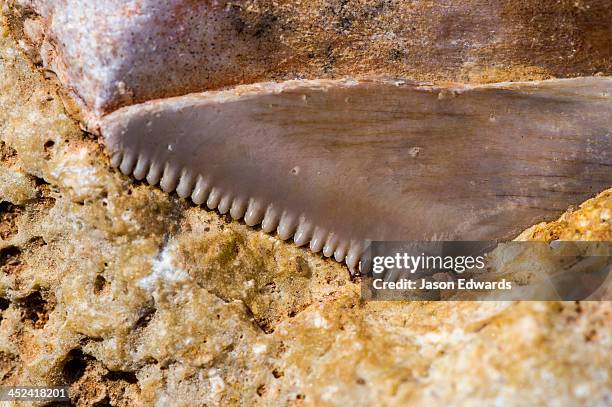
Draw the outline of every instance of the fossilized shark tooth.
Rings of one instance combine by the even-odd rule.
[[[362,255],[366,240],[485,240],[509,238],[538,221],[558,216],[570,205],[578,203],[612,184],[612,80],[608,78],[582,78],[576,79],[466,87],[439,87],[385,79],[296,81],[265,83],[164,99],[126,107],[101,117],[100,128],[113,162],[121,171],[180,195],[252,225],[260,224],[265,232],[277,231],[281,239],[289,239],[355,267]]]
[[[355,267],[368,240],[505,239],[537,221],[553,217],[611,184],[611,79],[591,78],[470,87],[461,85],[442,87],[383,79],[304,80],[254,84],[201,93],[190,93],[304,72],[315,77],[330,74],[311,68],[300,48],[288,48],[283,41],[291,32],[281,32],[269,37],[248,34],[247,7],[240,2],[125,0],[20,0],[40,13],[46,44],[42,49],[44,64],[58,73],[59,79],[81,103],[89,128],[101,133],[120,171],[150,182],[219,211],[278,234]],[[541,56],[531,55],[531,32],[540,33],[541,25],[508,36],[508,30],[490,34],[499,14],[493,4],[492,18],[482,25],[458,24],[456,33],[448,33],[448,20],[438,20],[421,38],[440,60],[424,59],[420,63],[436,75],[454,69],[500,43],[505,51],[522,45],[529,60],[542,61]],[[452,2],[435,16],[465,15],[464,2]],[[589,17],[600,25],[609,10],[599,3]],[[347,70],[358,75],[377,70],[374,63]],[[453,37],[470,49],[470,53],[458,56]],[[365,28],[354,35],[382,44]],[[416,17],[428,16],[429,6],[418,3]],[[292,70],[281,68],[280,60],[298,61]],[[276,11],[262,2],[250,2],[255,9]],[[285,2],[279,10],[289,10],[300,2]],[[323,46],[326,40],[322,37],[305,48]],[[383,73],[394,65],[382,64]],[[341,40],[336,32],[329,41]],[[408,44],[412,34],[401,38]],[[414,70],[408,63],[402,71]]]

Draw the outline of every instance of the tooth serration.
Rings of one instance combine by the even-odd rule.
[[[159,183],[162,190],[169,193],[176,190],[178,197],[185,198],[191,196],[192,201],[198,205],[205,203],[208,208],[212,210],[216,209],[222,214],[230,213],[231,217],[236,220],[243,219],[248,226],[253,226],[261,223],[262,230],[268,233],[276,231],[279,238],[286,240],[292,238],[297,246],[309,244],[310,250],[316,253],[322,251],[325,257],[332,257],[339,262],[345,262],[350,270],[354,272],[359,264],[364,251],[364,245],[360,242],[344,240],[334,233],[328,233],[326,229],[315,226],[303,216],[299,217],[288,211],[281,211],[272,204],[266,206],[256,199],[252,198],[234,197],[228,193],[224,194],[219,188],[212,187],[209,179],[200,175],[196,176],[188,171],[170,163],[163,163],[149,160],[146,156],[133,154],[129,151],[122,151],[114,154],[111,158],[111,165],[127,175],[131,174],[138,180],[145,178],[150,185],[155,185]]]
[[[177,187],[176,188],[177,195],[182,198],[185,198],[190,195],[192,190],[193,190],[193,186],[195,182],[193,175],[188,171],[184,169],[181,176]]]
[[[334,252],[334,257],[336,261],[341,262],[345,259],[348,248],[349,242],[345,241],[341,241]]]
[[[244,219],[245,223],[249,226],[253,226],[261,222],[263,218],[264,213],[264,209],[263,205],[254,199],[250,199],[245,215]]]
[[[146,177],[147,182],[151,185],[157,185],[157,184],[160,180],[163,171],[164,165],[161,163],[153,161],[149,169],[149,171]]]
[[[324,228],[316,227],[313,233],[312,241],[311,239],[310,244],[310,248],[313,252],[317,253],[321,251],[326,243],[327,232]]]
[[[233,200],[230,210],[230,215],[232,219],[237,220],[241,219],[244,215],[246,210],[247,205],[247,201],[244,198],[238,197]]]
[[[133,172],[133,176],[138,180],[140,180],[144,179],[148,172],[149,168],[149,161],[145,156],[141,155],[139,155],[139,157],[137,161],[136,166]]]
[[[135,164],[136,160],[136,155],[130,152],[126,152],[123,156],[123,159],[119,167],[121,172],[127,175],[131,174]]]
[[[335,250],[338,243],[338,239],[336,235],[334,233],[330,233],[327,238],[325,244],[323,248],[323,255],[326,257],[331,257],[334,253]]]
[[[217,188],[212,188],[212,190],[206,202],[207,207],[212,210],[216,209],[219,204],[220,200],[221,202],[222,195],[221,191]]]
[[[266,211],[264,218],[262,222],[262,228],[265,232],[270,233],[277,228],[280,216],[279,211],[275,209],[273,205],[269,205]]]
[[[191,196],[193,202],[197,205],[203,204],[207,200],[210,188],[210,183],[204,179],[201,175],[198,175],[196,183],[194,189]]]
[[[296,216],[286,211],[282,214],[277,230],[278,236],[283,240],[287,240],[293,236],[296,230],[297,226],[297,220]]]
[[[302,218],[299,224],[295,233],[294,239],[294,243],[298,246],[302,246],[308,243],[312,237],[313,227],[311,223],[306,220],[307,219]]]
[[[167,163],[165,167],[163,175],[160,182],[160,186],[164,192],[170,193],[175,190],[178,182],[179,170],[177,166],[170,164],[172,163]]]
[[[117,152],[113,154],[111,158],[111,166],[115,168],[119,167],[119,166],[121,163],[123,156],[122,152]]]
[[[361,242],[352,241],[346,257],[346,263],[350,270],[354,271],[358,264],[363,253],[364,248]]]
[[[225,214],[229,211],[232,201],[232,196],[229,194],[225,194],[221,199],[217,207],[217,209],[221,214]]]

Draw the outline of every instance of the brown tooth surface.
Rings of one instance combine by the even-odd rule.
[[[508,239],[527,226],[555,216],[612,184],[612,78],[589,78],[469,87],[441,88],[406,82],[381,80],[291,81],[278,84],[267,83],[149,102],[121,109],[102,118],[101,132],[112,155],[126,150],[150,157],[153,163],[172,162],[194,174],[210,178],[218,191],[235,191],[246,199],[255,197],[274,206],[267,212],[262,228],[268,232],[278,228],[284,238],[291,238],[297,226],[297,219],[280,221],[280,213],[303,214],[314,226],[335,233],[324,249],[326,257],[334,255],[340,242],[372,240],[483,239]],[[231,198],[222,204],[212,202],[221,212],[230,210]],[[336,254],[344,259],[348,248],[343,247]]]

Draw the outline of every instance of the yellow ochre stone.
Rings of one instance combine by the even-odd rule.
[[[29,64],[9,34],[3,19],[0,34],[0,323],[0,385],[70,385],[71,398],[77,406],[111,405],[364,405],[607,405],[612,397],[612,305],[608,302],[361,302],[358,282],[352,280],[343,266],[164,193],[112,171],[98,141],[88,138],[67,115],[55,84]],[[521,235],[521,239],[611,240],[612,190],[608,190],[552,223],[536,225]]]

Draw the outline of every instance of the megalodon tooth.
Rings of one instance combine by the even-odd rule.
[[[326,68],[320,72],[303,68],[318,79],[268,81],[285,68],[270,69],[265,50],[274,49],[272,60],[300,60],[301,56],[263,35],[248,37],[232,2],[157,1],[147,0],[81,2],[76,0],[24,1],[36,10],[46,39],[41,51],[45,63],[79,102],[88,128],[100,134],[119,170],[201,204],[288,239],[356,268],[369,241],[408,240],[507,240],[534,222],[550,219],[612,184],[612,79],[606,76],[482,85],[432,83],[386,77],[370,67],[356,67],[353,75],[334,80]],[[431,68],[443,71],[454,67],[457,58],[443,54],[449,45],[440,47],[442,69],[431,60]],[[475,47],[491,33],[466,26]]]
[[[262,229],[311,248],[355,268],[367,240],[484,240],[510,238],[532,223],[553,217],[612,184],[612,80],[607,78],[576,79],[466,87],[442,87],[382,79],[360,80],[306,80],[248,85],[230,89],[156,100],[115,110],[101,119],[100,129],[115,166],[169,192],[176,190],[180,195],[252,225],[261,224]]]

